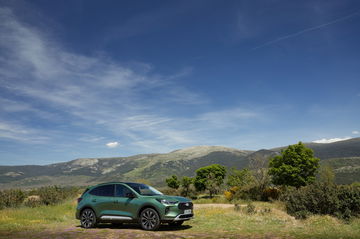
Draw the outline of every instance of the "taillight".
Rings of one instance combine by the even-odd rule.
[[[82,199],[81,197],[77,199],[77,202],[80,203]]]

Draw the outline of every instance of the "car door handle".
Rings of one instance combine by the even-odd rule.
[[[92,202],[96,202],[96,199],[92,199]]]
[[[115,200],[114,203],[119,203],[119,201],[117,200]]]

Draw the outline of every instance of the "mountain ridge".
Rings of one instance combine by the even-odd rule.
[[[106,181],[123,180],[132,181],[140,180],[148,182],[155,185],[164,185],[164,178],[174,174],[181,176],[194,176],[194,171],[198,168],[214,163],[218,163],[230,168],[230,167],[243,168],[248,166],[250,161],[254,159],[264,160],[265,164],[267,160],[277,154],[285,147],[281,147],[272,149],[261,149],[256,151],[248,150],[243,150],[221,146],[213,146],[201,145],[176,150],[166,153],[141,154],[125,157],[97,158],[80,158],[65,162],[46,165],[30,165],[8,166],[0,166],[0,188],[19,187],[35,187],[54,184],[61,185],[84,185],[93,184]],[[355,138],[344,141],[326,144],[314,143],[304,143],[309,147],[313,149],[316,157],[320,157],[322,163],[327,162],[331,165],[334,165],[335,172],[339,173],[340,182],[350,183],[353,181],[360,181],[360,138]],[[341,163],[342,157],[349,165]],[[351,166],[350,170],[347,166]]]

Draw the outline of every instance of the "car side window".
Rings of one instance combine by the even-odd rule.
[[[116,187],[115,196],[118,197],[126,197],[127,193],[132,193],[132,191],[123,185],[117,184]]]
[[[105,185],[97,187],[91,190],[89,193],[96,196],[114,196],[114,186],[116,186],[112,184],[110,185]]]

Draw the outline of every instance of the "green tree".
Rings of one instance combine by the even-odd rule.
[[[335,174],[333,168],[329,165],[321,165],[319,171],[319,181],[326,184],[334,184]]]
[[[182,178],[180,183],[183,190],[182,193],[184,197],[185,195],[185,197],[189,195],[190,188],[191,184],[193,184],[194,179],[190,177],[185,176],[183,177]]]
[[[298,187],[307,185],[308,184],[314,182],[316,172],[319,166],[319,159],[314,157],[313,150],[308,148],[301,142],[297,144],[288,146],[287,149],[281,151],[281,155],[277,155],[270,160],[269,167],[269,174],[272,175],[272,182],[277,185],[286,185]]]
[[[252,183],[253,179],[254,180],[250,170],[246,169],[238,170],[235,168],[231,168],[229,173],[228,176],[226,184],[231,187],[242,187],[245,185]]]
[[[180,185],[180,183],[176,175],[173,175],[169,178],[168,178],[165,180],[168,186],[169,187],[174,189],[178,189]]]
[[[201,191],[208,190],[210,194],[210,198],[211,197],[219,190],[220,185],[222,185],[224,181],[224,179],[226,175],[226,169],[224,166],[217,164],[213,164],[208,166],[200,168],[196,170],[196,176],[195,178],[194,185],[197,191]]]

